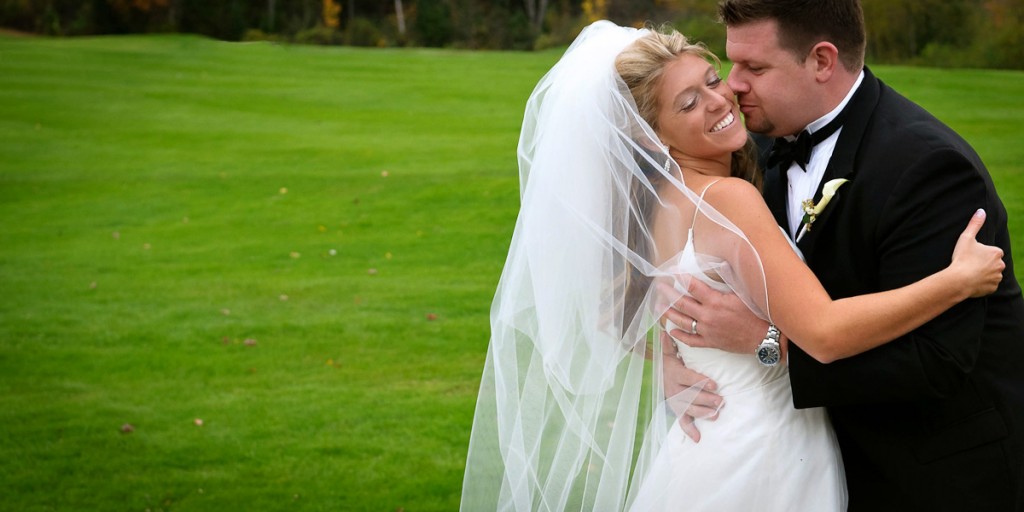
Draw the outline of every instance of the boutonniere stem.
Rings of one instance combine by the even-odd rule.
[[[796,240],[798,243],[806,233],[810,231],[813,224],[829,203],[839,188],[841,186],[849,181],[848,179],[832,179],[823,186],[821,199],[816,205],[811,198],[802,202],[804,214],[801,229],[797,235]]]

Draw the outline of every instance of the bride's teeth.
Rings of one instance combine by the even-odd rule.
[[[711,132],[716,132],[721,130],[732,123],[734,119],[734,115],[731,113],[729,113],[726,118],[721,121],[712,128]]]

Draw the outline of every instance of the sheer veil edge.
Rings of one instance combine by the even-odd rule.
[[[766,294],[761,260],[741,231],[686,187],[679,169],[648,124],[641,119],[631,96],[614,67],[614,57],[648,30],[620,27],[604,20],[586,28],[552,69],[541,79],[527,102],[518,150],[522,204],[491,311],[491,336],[477,402],[463,486],[462,510],[627,510],[640,487],[658,482],[648,470],[676,419],[673,412],[691,401],[699,387],[668,398],[662,390],[662,358],[668,356],[660,341],[662,305],[684,293],[690,278],[718,281],[738,295],[757,313],[766,318]],[[673,272],[683,257],[695,257],[705,275],[694,277]],[[660,299],[655,293],[659,282],[669,283],[677,296]],[[666,226],[674,226],[675,244],[654,238],[659,228],[663,239]]]

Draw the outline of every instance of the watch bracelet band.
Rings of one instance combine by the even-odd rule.
[[[765,336],[761,342],[755,350],[755,355],[759,363],[767,367],[774,367],[780,362],[781,356],[780,332],[774,324],[770,323],[769,327]]]

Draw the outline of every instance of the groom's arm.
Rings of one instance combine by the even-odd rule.
[[[818,362],[796,347],[790,352],[790,372],[796,407],[830,406],[943,397],[955,392],[963,385],[979,354],[986,313],[986,299],[970,299],[959,304],[930,322],[906,335],[865,353],[826,365]],[[874,275],[849,276],[875,285],[878,290],[894,289],[916,281],[947,266],[958,236],[975,210],[985,207],[989,198],[984,180],[964,156],[950,150],[936,154],[904,173],[887,200],[878,224],[877,265]],[[977,236],[979,241],[992,245],[997,225],[990,221]],[[835,260],[830,265],[843,265]]]
[[[767,334],[769,323],[755,315],[739,298],[736,294],[720,292],[695,279],[690,281],[688,291],[690,295],[679,298],[664,315],[676,325],[688,326],[692,324],[692,320],[697,320],[697,333],[676,329],[671,332],[672,336],[691,347],[712,348],[734,353],[747,354],[754,358],[756,349]],[[784,361],[788,350],[788,339],[783,332],[780,338]]]

